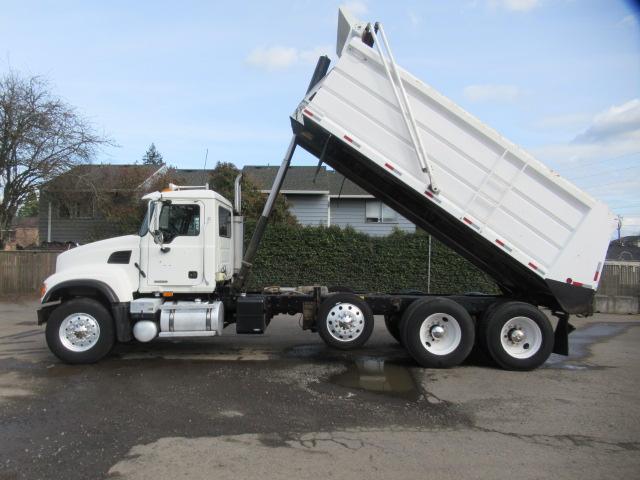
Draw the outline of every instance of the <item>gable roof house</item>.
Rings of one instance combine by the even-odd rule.
[[[281,191],[285,198],[292,214],[296,216],[299,223],[305,225],[334,225],[342,227],[350,226],[356,230],[375,236],[389,235],[395,229],[411,232],[416,231],[414,225],[339,173],[322,166],[316,176],[317,166],[291,166],[287,172]],[[264,193],[269,192],[279,167],[273,166],[245,166],[242,172]]]
[[[79,165],[43,185],[40,190],[39,205],[39,237],[41,242],[64,242],[85,243],[90,241],[92,232],[104,223],[104,215],[98,210],[96,199],[99,194],[112,195],[117,202],[118,196],[129,198],[138,188],[142,189],[156,177],[167,171],[167,166],[139,165],[122,165],[102,164],[100,165]]]

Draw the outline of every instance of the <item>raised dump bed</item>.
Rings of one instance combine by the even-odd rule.
[[[606,205],[582,191],[428,85],[394,64],[392,55],[384,56],[379,44],[387,42],[382,29],[359,21],[340,11],[337,52],[340,58],[332,69],[312,87],[292,117],[292,124],[300,145],[491,275],[508,296],[569,313],[590,314],[610,238],[615,225],[615,216]],[[408,104],[402,108],[404,94]]]

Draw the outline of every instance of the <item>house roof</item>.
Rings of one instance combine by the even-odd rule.
[[[283,193],[324,193],[332,196],[345,195],[371,196],[365,191],[339,173],[322,166],[316,176],[317,166],[291,166],[287,172],[282,188]],[[271,189],[279,167],[273,166],[244,166],[243,172],[260,190],[267,191]]]
[[[11,224],[12,229],[17,228],[38,228],[38,216],[32,217],[15,217]]]
[[[628,236],[620,238],[620,241],[616,240],[611,241],[608,248],[606,256],[606,260],[629,261],[640,261],[640,236]]]
[[[88,164],[76,166],[46,183],[43,187],[44,190],[51,191],[71,190],[76,191],[90,191],[95,189],[106,190],[117,190],[123,188],[123,179],[127,179],[140,185],[164,167],[160,167],[153,165],[102,164]]]

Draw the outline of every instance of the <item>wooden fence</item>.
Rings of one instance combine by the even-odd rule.
[[[0,295],[25,294],[38,294],[43,280],[55,271],[56,258],[60,252],[58,251],[45,251],[23,250],[21,251],[0,251]]]
[[[607,261],[602,272],[602,277],[597,294],[609,296],[621,296],[640,297],[640,262]]]

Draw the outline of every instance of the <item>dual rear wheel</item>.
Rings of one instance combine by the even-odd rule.
[[[532,370],[543,364],[552,352],[554,339],[552,326],[547,317],[535,306],[522,302],[506,301],[493,304],[485,312],[476,325],[466,309],[451,299],[444,297],[432,297],[414,301],[402,314],[385,316],[385,324],[390,334],[403,345],[415,361],[426,368],[444,368],[456,366],[463,362],[476,344],[501,367],[508,370]],[[373,332],[373,316],[366,302],[354,294],[337,294],[324,301],[319,310],[319,332],[325,342],[332,346],[346,350],[362,346]]]

